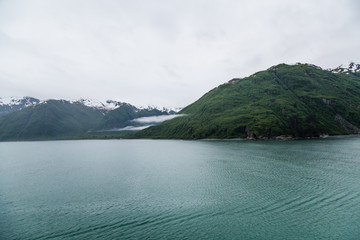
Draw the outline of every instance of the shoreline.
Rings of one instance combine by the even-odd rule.
[[[323,139],[327,139],[346,138],[355,138],[360,137],[360,134],[352,134],[348,135],[330,135],[315,137],[285,137],[281,136],[269,138],[213,138],[193,139],[188,139],[191,140],[201,140],[212,141],[216,140],[233,141],[285,141],[304,140]]]
[[[0,140],[0,142],[29,142],[52,141],[70,141],[75,140],[73,141],[86,140],[172,140],[195,141],[286,141],[305,140],[328,139],[352,138],[356,138],[360,137],[360,134],[350,134],[348,135],[325,135],[317,137],[289,137],[281,136],[269,138],[263,138],[265,137],[259,138],[201,138],[197,139],[179,138],[134,138],[130,136],[116,137],[117,136],[111,137],[107,136],[101,137],[77,137],[69,138],[47,139],[30,139],[8,140]]]

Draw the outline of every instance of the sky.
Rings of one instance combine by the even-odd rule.
[[[130,103],[139,106],[148,106],[183,107],[191,103],[213,88],[233,78],[245,77],[280,63],[292,64],[297,62],[314,64],[324,68],[333,68],[352,61],[360,63],[360,1],[352,0],[182,0],[0,0],[0,96],[30,96],[42,99],[69,99],[90,98],[102,101],[109,99]]]

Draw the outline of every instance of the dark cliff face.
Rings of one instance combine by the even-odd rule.
[[[280,136],[295,137],[317,137],[324,134],[330,135],[349,134],[357,133],[357,130],[360,126],[360,77],[356,71],[346,71],[339,73],[322,69],[314,65],[304,64],[290,65],[280,64],[246,78],[240,79],[234,79],[210,91],[194,103],[183,109],[180,113],[187,115],[144,130],[138,133],[136,137],[175,138],[195,139],[200,138],[272,138]]]

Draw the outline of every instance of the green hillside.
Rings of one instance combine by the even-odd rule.
[[[19,111],[13,112],[0,118],[0,140],[31,140],[54,139],[68,138],[85,134],[87,130],[99,124],[103,116],[101,112],[95,109],[79,104],[71,104],[70,102],[62,100],[50,100],[45,103],[39,104],[32,107],[25,108]]]
[[[324,134],[332,135],[360,133],[360,74],[352,72],[334,73],[320,68],[313,65],[303,64],[292,65],[280,64],[246,78],[240,79],[234,79],[212,90],[195,102],[178,113],[187,115],[174,119],[138,132],[135,136],[141,138],[175,138],[190,139],[213,138],[272,138],[281,136],[297,138],[308,137],[317,137]]]

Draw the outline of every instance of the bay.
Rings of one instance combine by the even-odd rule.
[[[359,239],[360,233],[360,138],[355,138],[326,139],[289,141],[216,141],[144,140],[96,140],[28,142],[0,142],[0,239]]]

